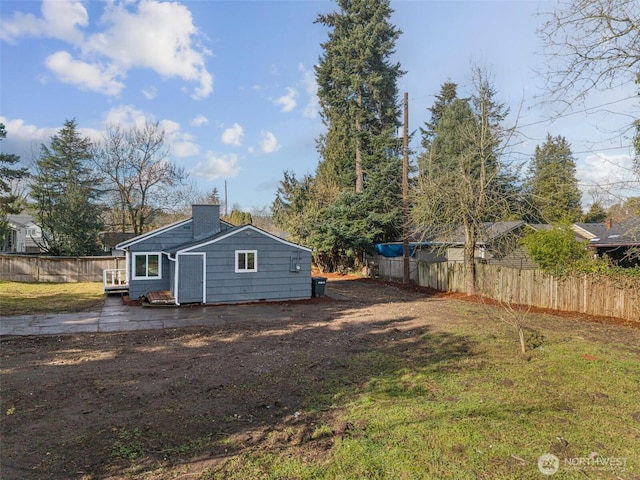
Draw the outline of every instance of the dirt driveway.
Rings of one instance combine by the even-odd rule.
[[[295,445],[302,454],[322,455],[323,442],[304,443],[320,414],[312,407],[358,379],[337,375],[355,355],[374,349],[390,349],[402,357],[425,331],[444,342],[452,356],[466,352],[464,340],[448,333],[456,322],[469,322],[469,306],[460,301],[366,281],[331,280],[326,289],[344,299],[321,298],[303,302],[275,304],[280,316],[260,316],[261,305],[243,310],[244,316],[222,318],[215,326],[118,333],[10,338],[1,339],[1,422],[2,444],[0,461],[3,479],[119,478],[140,475],[149,478],[172,478],[209,468],[240,452],[255,452]],[[640,331],[602,325],[594,328],[607,330],[609,341],[638,343]],[[584,328],[583,335],[589,335],[595,325],[568,320],[564,329]]]

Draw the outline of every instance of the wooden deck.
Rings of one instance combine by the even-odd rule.
[[[129,289],[125,269],[107,269],[103,271],[103,284],[105,294],[120,293],[128,293]]]

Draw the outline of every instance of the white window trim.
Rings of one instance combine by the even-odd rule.
[[[258,271],[258,254],[257,250],[235,250],[234,261],[235,273],[254,273]],[[254,269],[247,269],[249,268],[242,269],[238,268],[238,258],[239,254],[248,254],[253,252],[254,258]],[[245,256],[245,265],[247,264]]]
[[[162,279],[162,256],[161,252],[133,252],[131,265],[132,269],[132,280],[158,280]],[[148,271],[148,256],[158,256],[158,276],[136,276],[136,256],[143,256],[147,257],[147,273]]]

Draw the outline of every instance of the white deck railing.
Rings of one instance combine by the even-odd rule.
[[[126,269],[105,269],[103,272],[103,284],[105,291],[112,290],[124,290],[128,288],[128,284],[126,276]]]

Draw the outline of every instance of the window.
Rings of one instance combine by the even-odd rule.
[[[161,279],[161,266],[160,253],[142,253],[138,254],[134,253],[133,258],[134,269],[133,276],[134,279]]]
[[[236,250],[235,254],[236,254],[235,272],[238,273],[253,272],[257,272],[257,250]]]
[[[29,227],[26,229],[26,233],[27,237],[37,237],[39,236],[38,229],[37,227]]]

